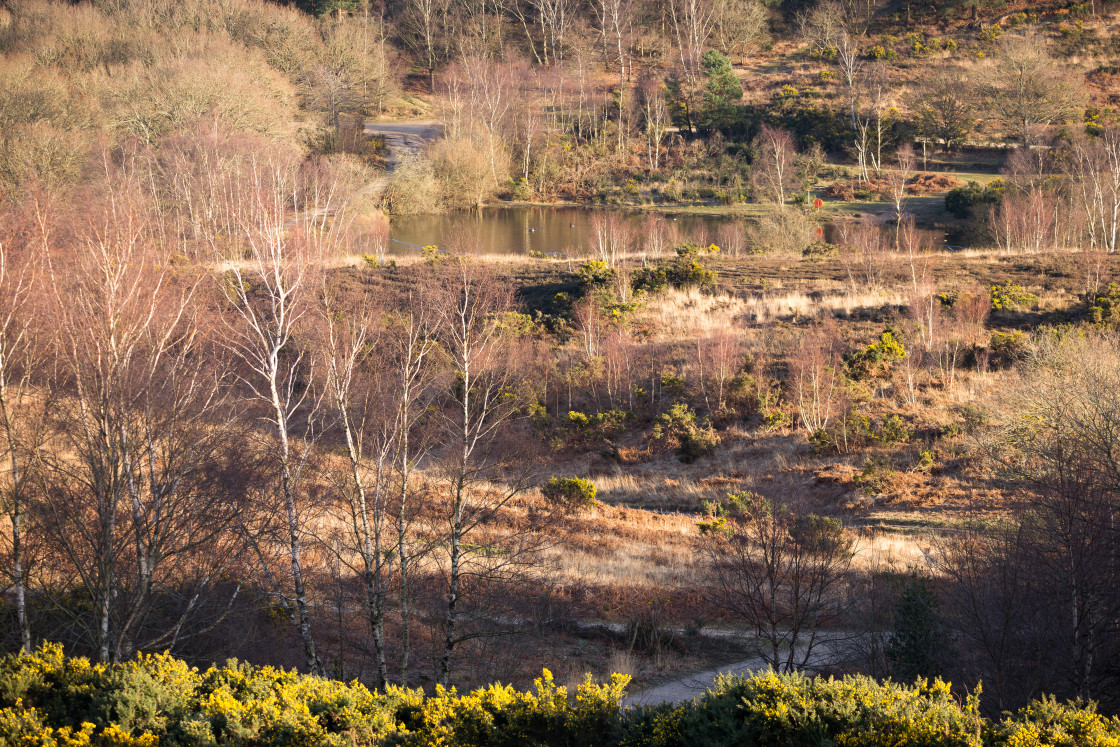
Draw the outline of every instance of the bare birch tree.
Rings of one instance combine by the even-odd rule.
[[[276,589],[281,605],[290,614],[302,640],[307,668],[315,674],[323,671],[315,640],[302,555],[309,525],[304,503],[304,483],[319,425],[321,397],[305,383],[312,376],[313,356],[298,344],[313,311],[316,278],[346,227],[346,211],[329,175],[313,172],[284,153],[272,152],[250,158],[243,175],[242,192],[247,196],[238,214],[238,233],[234,245],[240,252],[232,256],[217,254],[226,271],[223,284],[228,300],[227,326],[229,350],[245,365],[242,377],[248,401],[260,409],[262,421],[268,424],[267,455],[276,472],[275,499],[282,519],[289,575]]]
[[[446,490],[441,534],[446,553],[442,560],[447,586],[442,627],[443,642],[437,680],[446,687],[450,683],[455,647],[480,634],[464,622],[464,596],[474,588],[505,577],[527,562],[536,538],[533,526],[519,527],[500,537],[486,537],[488,525],[526,488],[525,454],[518,455],[519,466],[505,460],[500,435],[518,412],[517,379],[510,359],[512,338],[502,316],[512,308],[512,290],[498,280],[491,269],[463,257],[446,261],[436,274],[432,295],[440,344],[455,380],[442,415],[445,437],[439,468]]]

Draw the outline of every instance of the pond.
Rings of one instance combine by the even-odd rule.
[[[479,210],[437,215],[396,216],[391,219],[389,252],[396,254],[415,253],[428,244],[451,251],[487,254],[528,254],[532,252],[558,255],[581,256],[593,253],[593,234],[596,226],[609,223],[613,232],[622,234],[630,243],[639,245],[660,242],[666,254],[678,243],[693,242],[703,245],[731,240],[745,229],[748,221],[721,216],[649,213],[633,210],[614,210],[585,207],[489,207]]]

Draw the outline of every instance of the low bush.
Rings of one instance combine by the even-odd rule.
[[[990,287],[991,308],[995,311],[1010,310],[1017,310],[1037,303],[1038,297],[1015,284],[1008,282],[1001,285],[994,285]]]
[[[972,180],[964,186],[953,189],[946,194],[945,201],[945,210],[956,217],[963,219],[984,213],[989,206],[996,205],[1001,201],[1003,194],[1003,184],[1001,179],[994,179],[987,186],[982,186]]]
[[[144,655],[117,665],[95,664],[83,658],[65,658],[60,645],[46,644],[33,653],[9,655],[0,660],[0,743],[41,747],[115,746],[120,747],[195,747],[225,745],[288,747],[359,745],[373,747],[651,747],[842,744],[854,747],[889,745],[900,747],[1046,747],[1064,745],[1103,747],[1120,743],[1120,719],[1103,717],[1091,707],[1043,698],[995,723],[980,716],[979,692],[959,700],[945,681],[920,679],[910,685],[856,675],[840,679],[769,673],[722,677],[708,693],[684,704],[622,708],[619,703],[630,677],[618,674],[600,685],[587,678],[571,694],[545,670],[529,692],[498,684],[463,694],[437,687],[432,694],[392,686],[375,693],[357,682],[343,683],[268,667],[254,667],[233,661],[201,671],[168,655]]]
[[[887,329],[880,336],[878,340],[864,348],[853,352],[845,356],[845,364],[849,374],[853,379],[860,380],[889,369],[891,365],[906,358],[908,354],[903,345],[894,336],[892,330]]]
[[[1120,283],[1110,283],[1106,292],[1097,296],[1088,310],[1089,321],[1096,326],[1102,328],[1111,327],[1120,329]]]
[[[575,477],[554,477],[550,478],[542,489],[542,493],[547,500],[562,507],[577,510],[585,509],[594,506],[597,489],[595,485],[591,480]]]
[[[707,420],[698,418],[695,412],[686,404],[681,403],[672,405],[667,412],[660,415],[654,425],[652,436],[654,441],[662,441],[677,448],[680,460],[685,463],[691,463],[700,457],[711,453],[721,441],[719,434],[711,427]]]
[[[1026,340],[1022,331],[1014,330],[1006,333],[997,331],[993,331],[990,338],[989,349],[990,358],[989,365],[995,369],[1006,368],[1025,358],[1027,353]]]
[[[590,260],[579,266],[577,273],[581,288],[585,294],[606,288],[614,283],[616,276],[616,270],[601,260]]]

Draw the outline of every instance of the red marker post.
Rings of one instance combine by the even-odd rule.
[[[814,201],[814,207],[818,210],[822,208],[824,203],[822,199],[818,198],[817,197]]]

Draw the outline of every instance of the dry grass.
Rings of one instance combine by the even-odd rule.
[[[781,319],[813,319],[829,314],[850,315],[859,310],[907,303],[908,294],[899,290],[854,293],[844,290],[819,292],[799,290],[763,294],[757,297],[747,298],[724,293],[712,294],[691,288],[667,290],[654,296],[634,315],[635,326],[650,330],[655,340],[666,340],[706,336],[723,329],[751,324],[764,324]]]

